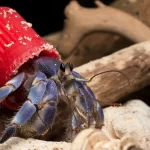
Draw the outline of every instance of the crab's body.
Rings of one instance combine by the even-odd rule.
[[[18,73],[12,80],[8,81],[4,87],[0,88],[0,96],[1,102],[7,101],[14,91],[22,87],[25,90],[26,96],[24,96],[24,102],[23,104],[7,128],[0,141],[1,143],[6,141],[10,137],[18,130],[26,137],[37,137],[46,133],[52,127],[55,120],[57,110],[57,106],[59,102],[63,100],[67,104],[68,108],[66,109],[71,110],[69,116],[67,137],[73,139],[78,132],[84,128],[90,127],[92,126],[96,127],[101,128],[103,121],[103,113],[101,108],[98,102],[96,101],[93,93],[90,89],[85,83],[83,78],[77,73],[71,70],[73,69],[70,63],[65,64],[67,65],[62,64],[59,60],[53,58],[46,57],[42,57],[35,59],[28,63],[28,67],[23,67],[18,71],[23,73]]]
[[[103,120],[103,114],[100,105],[94,100],[95,98],[91,90],[87,86],[84,79],[77,73],[72,71],[72,66],[70,63],[64,64],[59,61],[61,58],[57,50],[53,46],[53,45],[43,39],[32,29],[32,25],[24,20],[16,11],[6,7],[0,7],[0,18],[1,22],[0,29],[1,34],[0,35],[0,86],[0,103],[9,109],[17,111],[17,112],[3,134],[0,140],[0,144],[4,142],[12,136],[19,130],[25,137],[36,137],[45,133],[48,129],[52,127],[56,120],[57,112],[58,104],[62,101],[66,103],[68,107],[62,109],[62,113],[67,110],[72,110],[68,113],[69,121],[70,132],[66,133],[72,133],[70,136],[71,140],[82,128],[93,126],[95,123],[97,127],[101,127]],[[59,119],[63,121],[63,118]]]

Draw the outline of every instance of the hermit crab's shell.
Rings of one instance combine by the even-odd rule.
[[[43,55],[44,55],[60,59],[60,56],[56,49],[49,43],[40,37],[32,28],[32,24],[27,22],[14,10],[10,8],[6,7],[0,7],[0,87],[4,85],[8,80],[12,78],[15,74],[21,65],[22,65],[26,62],[31,58],[31,59],[36,56]],[[24,95],[24,91],[17,91],[12,95],[14,96],[10,96],[4,100],[2,104],[8,108],[12,110],[17,110],[19,106],[23,103],[23,97],[22,92]]]
[[[37,56],[41,53],[48,56],[60,59],[60,57],[56,49],[49,43],[40,37],[32,28],[32,24],[27,22],[14,10],[10,8],[6,7],[0,7],[0,86],[3,86],[14,74],[19,67],[26,62],[29,58],[34,58],[32,57]]]

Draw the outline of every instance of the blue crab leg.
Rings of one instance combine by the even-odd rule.
[[[94,105],[94,109],[95,107],[93,114],[94,112],[94,117],[96,117],[95,119],[96,123],[96,127],[99,128],[101,128],[103,126],[104,120],[104,116],[102,108],[98,101],[96,99],[93,93],[89,87],[85,85],[82,86],[82,91],[81,89],[79,90],[82,95],[85,95],[85,100],[87,104],[85,105],[87,105],[86,109],[88,110],[88,115],[87,113],[89,125],[90,126],[92,122],[91,113],[90,115],[91,109]]]
[[[32,83],[32,88],[31,86],[30,91],[27,99],[31,100],[33,104],[39,104],[41,101],[44,95],[46,88],[47,82],[47,78],[44,73],[40,72],[38,72],[35,78]]]
[[[104,116],[102,108],[98,102],[97,101],[95,105],[96,107],[96,111],[94,112],[96,117],[97,117],[96,120],[96,128],[102,128],[102,127],[104,124]]]
[[[29,101],[26,101],[22,106],[18,112],[15,116],[10,125],[10,127],[9,125],[5,131],[5,132],[2,136],[0,140],[0,143],[3,143],[4,142],[15,134],[17,129],[17,126],[20,126],[26,123],[31,117],[35,112],[36,111],[36,107]]]
[[[90,114],[90,109],[92,106],[93,105],[95,106],[96,110],[94,111],[94,115],[95,114],[97,118],[96,119],[96,124],[98,128],[101,128],[103,124],[104,120],[104,116],[103,111],[100,105],[97,101],[94,94],[91,89],[87,86],[85,82],[80,82],[76,81],[75,84],[76,82],[77,92],[78,92],[82,95],[83,95],[85,100],[88,101],[83,105],[86,105],[85,109],[87,109],[88,113],[88,119],[90,124],[91,121],[90,120],[91,118],[89,112]],[[73,71],[73,74],[75,77],[81,79],[79,78],[83,79],[78,73]]]
[[[87,117],[84,118],[86,118],[85,121],[87,121],[87,124],[89,128],[91,126],[93,121],[92,110],[93,104],[93,100],[90,99],[90,97],[85,97],[90,95],[87,95],[87,93],[83,87],[81,88],[79,88],[79,93],[84,96],[80,97],[80,102],[79,102],[77,107],[82,107],[83,110],[81,111],[85,112]]]
[[[80,127],[81,126],[80,119],[79,118],[81,117],[79,115],[77,115],[77,113],[74,111],[74,113],[72,114],[72,118],[71,118],[71,137],[70,137],[71,139],[70,140],[72,141],[80,130],[81,128]],[[69,136],[70,136],[70,135]]]
[[[24,103],[15,116],[10,125],[6,130],[1,139],[0,142],[1,143],[5,142],[8,139],[15,134],[17,127],[20,126],[24,125],[32,116],[36,111],[36,107],[35,104],[40,104],[44,95],[46,89],[47,79],[45,75],[43,73],[39,72],[38,72],[34,80],[33,81],[32,86],[29,93],[28,98],[28,100]]]
[[[53,80],[49,80],[47,84],[46,91],[42,101],[43,108],[42,109],[38,111],[38,115],[42,121],[41,123],[37,123],[35,126],[36,130],[37,128],[37,133],[38,135],[45,134],[45,131],[51,127],[54,121],[55,115],[56,115],[58,99],[58,90],[56,85],[54,81]]]
[[[104,122],[104,115],[103,110],[101,106],[97,100],[96,100],[95,96],[92,91],[89,87],[84,85],[84,90],[87,91],[88,94],[90,95],[91,99],[92,100],[94,105],[96,109],[94,111],[96,118],[97,116],[96,120],[96,124],[97,128],[101,128],[103,126]]]
[[[10,80],[4,85],[6,86],[1,87],[0,90],[0,102],[2,102],[7,96],[18,88],[19,88],[20,84],[21,85],[25,78],[25,73],[21,73],[19,74]]]

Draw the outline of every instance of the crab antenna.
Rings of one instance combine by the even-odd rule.
[[[101,72],[96,74],[89,79],[85,79],[75,78],[76,81],[89,82],[91,82],[93,78],[94,78],[99,75],[102,74],[110,72],[117,72],[123,75],[127,80],[129,85],[130,85],[130,82],[126,75],[120,71],[116,70],[109,70],[107,71]]]

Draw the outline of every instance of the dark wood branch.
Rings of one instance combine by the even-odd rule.
[[[148,41],[123,49],[113,54],[94,61],[92,61],[77,68],[74,69],[81,74],[84,78],[89,79],[94,75],[100,72],[111,70],[117,70],[125,74],[129,80],[130,81],[130,85],[129,85],[127,80],[121,73],[111,72],[100,75],[96,77],[90,82],[88,84],[91,88],[95,94],[97,98],[101,103],[103,106],[106,105],[116,102],[121,98],[130,94],[133,92],[137,91],[146,86],[150,85],[150,42]]]

